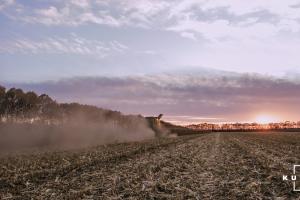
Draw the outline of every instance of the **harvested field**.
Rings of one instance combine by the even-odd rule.
[[[165,139],[150,140],[139,142],[107,145],[74,151],[36,153],[29,154],[5,155],[0,158],[1,165],[0,172],[0,199],[6,199],[300,199],[300,192],[292,192],[292,182],[282,182],[282,175],[292,175],[292,164],[300,164],[300,133],[272,133],[264,132],[262,133],[214,133]]]

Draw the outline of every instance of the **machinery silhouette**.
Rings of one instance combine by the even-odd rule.
[[[156,137],[162,137],[167,135],[167,131],[164,126],[163,126],[161,122],[161,117],[162,119],[163,114],[160,114],[156,117],[146,117],[146,119],[150,128],[154,131]]]

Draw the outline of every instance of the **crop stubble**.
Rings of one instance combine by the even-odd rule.
[[[0,194],[2,199],[131,199],[277,199],[299,199],[300,193],[293,192],[291,183],[282,181],[282,174],[292,174],[292,164],[300,164],[299,148],[300,142],[300,135],[296,133],[210,133],[196,136],[192,136],[109,145],[90,148],[74,151],[37,153],[25,155],[4,156],[0,159],[1,163],[0,174]]]

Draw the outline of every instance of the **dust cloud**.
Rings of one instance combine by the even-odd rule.
[[[145,119],[141,117],[131,117],[123,122],[115,120],[109,120],[105,119],[94,121],[88,119],[83,115],[76,115],[64,122],[48,124],[44,123],[20,123],[12,122],[0,123],[0,152],[11,152],[25,150],[60,150],[75,149],[98,145],[134,141],[139,141],[154,138],[154,132],[148,127]]]

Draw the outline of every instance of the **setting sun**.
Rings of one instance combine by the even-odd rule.
[[[274,116],[268,115],[260,115],[256,117],[255,121],[260,124],[269,124],[267,123],[277,122],[278,120],[278,118]]]

